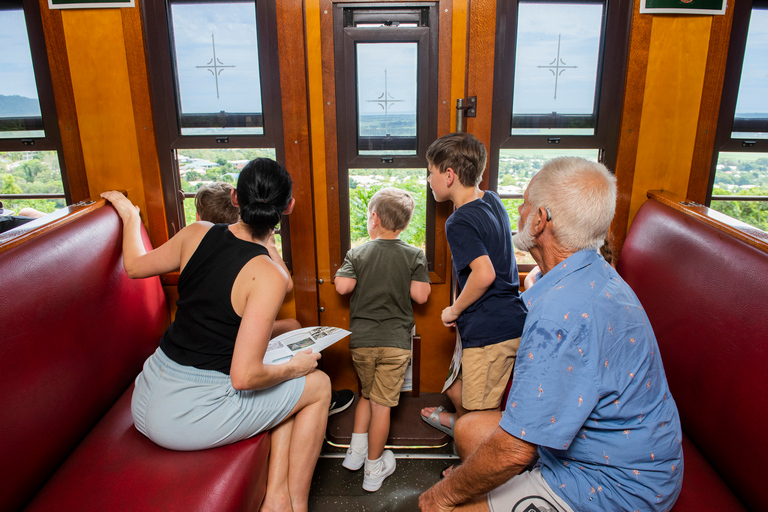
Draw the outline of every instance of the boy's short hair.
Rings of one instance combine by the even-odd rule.
[[[201,220],[211,222],[216,224],[220,223],[233,224],[238,222],[239,216],[239,208],[232,203],[231,194],[234,189],[234,185],[223,182],[214,182],[210,184],[202,186],[197,192],[195,198],[195,204],[197,212]]]
[[[382,227],[390,231],[397,231],[404,230],[408,225],[411,219],[415,206],[415,202],[412,196],[406,191],[392,187],[388,187],[380,190],[369,200],[368,207],[368,212],[375,212],[381,221]]]
[[[484,145],[473,134],[457,132],[446,135],[435,140],[427,150],[426,157],[429,164],[437,167],[440,173],[444,173],[449,167],[457,174],[461,184],[466,187],[475,187],[481,182],[487,159],[487,153]]]

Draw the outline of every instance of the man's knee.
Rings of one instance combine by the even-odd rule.
[[[313,391],[319,400],[323,400],[330,403],[331,395],[331,384],[329,376],[321,370],[316,370],[306,375],[306,381],[305,388]]]

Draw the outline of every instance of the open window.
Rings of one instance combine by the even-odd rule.
[[[62,156],[62,148],[40,12],[39,2],[29,0],[0,0],[0,110],[0,197],[5,209],[17,214],[24,208],[33,208],[39,212],[48,213],[72,203]]]
[[[601,162],[613,171],[616,162],[630,20],[631,2],[624,0],[513,0],[498,2],[494,83],[494,116],[489,157],[489,188],[498,192],[508,211],[513,230],[517,230],[518,208],[528,182],[546,160],[559,156],[579,156]],[[534,262],[527,253],[519,252],[516,258],[526,271]]]
[[[240,169],[251,159],[263,156],[284,162],[282,118],[278,67],[275,0],[144,0],[148,58],[157,132],[157,139],[170,233],[174,233],[186,224],[195,220],[194,196],[199,187],[213,181],[236,183]],[[283,218],[278,241],[285,259],[290,263],[287,217]]]
[[[338,139],[339,208],[342,258],[349,248],[367,240],[365,216],[369,199],[378,189],[389,186],[405,189],[415,197],[416,208],[409,228],[400,236],[403,240],[424,250],[429,262],[430,270],[434,271],[435,237],[435,200],[427,190],[426,171],[426,149],[436,137],[437,113],[438,19],[436,3],[397,4],[334,4],[334,35]]]
[[[768,84],[765,79],[768,71],[768,0],[748,0],[735,4],[733,23],[724,83],[707,200],[710,207],[758,228],[768,231]]]

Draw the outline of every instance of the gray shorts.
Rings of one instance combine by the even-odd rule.
[[[239,391],[233,388],[229,376],[219,372],[181,365],[173,361],[159,347],[156,352],[146,360],[142,371],[137,378],[131,404],[134,423],[137,429],[158,445],[169,449],[181,451],[200,450],[230,444],[253,436],[279,424],[286,418],[298,401],[304,389],[305,377],[293,379],[263,390]]]
[[[533,510],[538,510],[542,512],[574,512],[571,508],[551,489],[542,476],[538,467],[532,470],[521,473],[487,494],[488,505],[491,512],[523,512]]]

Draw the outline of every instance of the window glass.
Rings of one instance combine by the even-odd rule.
[[[710,207],[714,209],[758,228],[768,231],[768,153],[746,152],[719,152],[718,157]]]
[[[356,43],[356,67],[358,107],[358,150],[360,155],[383,154],[417,154],[417,116],[418,42],[404,43]]]
[[[513,233],[517,232],[519,215],[518,208],[523,201],[523,195],[527,186],[531,179],[541,168],[546,161],[561,156],[576,156],[597,162],[599,158],[599,149],[570,149],[556,150],[534,149],[501,149],[499,163],[499,177],[497,192],[501,198],[508,215]],[[528,264],[535,263],[529,252],[515,250],[517,264]]]
[[[768,83],[766,79],[768,75],[768,23],[768,9],[753,9],[751,15],[735,111],[735,117],[732,138],[768,138]]]
[[[12,7],[5,2],[0,2],[0,53],[0,122],[0,138],[41,138],[45,136],[32,59],[25,19],[21,4]]]
[[[602,29],[603,7],[602,3],[564,3],[520,2],[518,11],[513,102],[513,118],[511,134],[516,135],[548,134],[555,135],[594,135],[596,126],[596,108],[598,65]]]
[[[185,196],[184,209],[186,224],[190,224],[196,221],[196,211],[194,199],[195,192],[202,186],[215,182],[226,182],[236,185],[241,170],[252,159],[262,157],[276,159],[274,148],[257,148],[240,149],[229,148],[225,149],[181,149],[177,151],[177,159],[182,188]]]
[[[54,199],[30,198],[3,198],[3,209],[12,210],[17,215],[23,208],[32,208],[44,213],[49,213],[66,205],[58,155],[56,151],[38,151],[36,152],[0,152],[0,195],[43,195],[56,194],[60,196]]]
[[[426,228],[427,182],[424,169],[349,169],[350,226],[350,240],[352,248],[369,240],[366,216],[369,200],[378,190],[387,187],[394,187],[408,191],[414,199],[415,205],[413,216],[408,227],[400,236],[402,240],[423,250],[426,250]]]
[[[217,2],[213,3],[171,3],[172,35],[179,106],[179,123],[181,135],[263,135],[263,116],[260,80],[255,7],[254,2]]]

